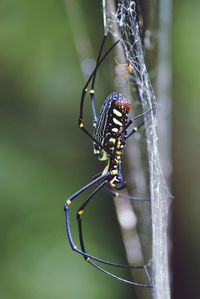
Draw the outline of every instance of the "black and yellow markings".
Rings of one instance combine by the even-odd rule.
[[[95,92],[92,88],[89,92],[90,94],[94,94]],[[87,93],[88,91],[87,87],[86,89],[85,87],[84,92]]]
[[[116,140],[115,138],[111,137],[109,140],[109,141],[111,144],[115,144]]]
[[[109,185],[114,188],[115,186],[114,182],[115,178],[113,180],[109,182]]]
[[[117,175],[118,171],[119,170],[115,169],[110,172],[112,176],[113,175]]]
[[[78,123],[80,129],[81,127],[81,130],[84,126],[83,122],[83,118],[81,117],[80,116]]]
[[[82,209],[80,210],[79,210],[77,214],[80,216],[83,214],[84,210]]]
[[[121,117],[122,115],[122,114],[119,110],[115,109],[113,109],[113,113],[118,116]]]
[[[117,187],[116,186],[116,176],[112,179],[113,180],[109,182],[109,185],[113,188]]]
[[[110,130],[115,133],[116,133],[120,130],[119,129],[115,127]]]
[[[71,200],[67,200],[66,203],[68,206],[73,202]]]
[[[122,124],[118,119],[114,117],[113,120],[113,121],[115,124],[120,126],[121,128]]]
[[[108,160],[108,154],[105,150],[101,150],[98,152],[99,151],[94,151],[98,157],[99,160],[104,161]]]
[[[121,142],[118,138],[117,147],[119,149],[121,145]]]
[[[122,153],[121,151],[116,151],[116,154],[120,156]]]

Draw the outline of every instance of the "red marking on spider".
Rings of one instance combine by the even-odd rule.
[[[125,112],[128,113],[130,109],[131,107],[132,109],[132,105],[131,102],[127,99],[123,98],[125,99],[120,99],[115,101],[115,106],[121,109]]]

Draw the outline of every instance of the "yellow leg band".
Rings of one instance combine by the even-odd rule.
[[[85,210],[79,210],[78,213],[80,215],[82,215],[84,211]]]

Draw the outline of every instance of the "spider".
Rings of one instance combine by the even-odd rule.
[[[133,72],[133,67],[131,63],[132,62],[124,63],[119,63],[116,57],[115,56],[114,60],[118,68],[119,67],[120,67],[122,71],[123,76],[124,75],[129,74]]]
[[[147,269],[147,265],[133,266],[125,265],[108,261],[92,255],[85,250],[85,246],[82,228],[82,217],[85,210],[89,203],[102,188],[115,196],[119,196],[119,191],[127,186],[122,174],[121,165],[122,155],[126,146],[126,141],[144,124],[144,120],[136,127],[132,128],[128,134],[127,129],[137,120],[142,118],[152,110],[152,109],[138,115],[130,119],[128,115],[131,105],[130,101],[117,92],[112,92],[105,100],[101,109],[98,118],[97,116],[95,106],[95,91],[94,91],[96,75],[99,68],[102,63],[108,55],[119,42],[119,40],[114,43],[103,55],[102,53],[107,36],[104,36],[99,51],[94,69],[82,90],[80,106],[80,113],[78,123],[79,128],[92,140],[93,144],[94,154],[98,159],[100,161],[105,161],[107,164],[103,171],[95,176],[90,182],[66,199],[64,206],[66,221],[66,227],[68,239],[72,250],[83,256],[86,261],[97,269],[114,278],[126,283],[141,287],[151,288],[152,286]],[[79,235],[80,249],[75,243],[73,239],[70,224],[69,212],[72,202],[87,190],[95,186],[96,186],[77,211],[77,219]],[[149,283],[145,283],[128,280],[116,275],[99,265],[98,263],[118,268],[137,269],[141,269],[145,273]],[[85,98],[89,86],[92,86],[89,90],[93,119],[93,134],[90,133],[84,124],[83,111]],[[121,194],[121,198],[128,198],[134,200],[144,200],[144,199]]]

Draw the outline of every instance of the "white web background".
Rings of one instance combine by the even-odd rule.
[[[148,117],[145,117],[145,131],[148,154],[149,174],[149,185],[151,200],[152,226],[152,262],[153,272],[152,276],[154,288],[153,297],[157,299],[166,299],[170,298],[169,283],[168,256],[168,238],[167,234],[168,220],[168,214],[170,199],[170,195],[162,173],[158,148],[157,121],[157,114],[153,110]],[[135,1],[125,0],[119,0],[116,8],[108,2],[103,1],[104,25],[106,35],[108,31],[117,39],[120,39],[123,46],[124,55],[127,63],[131,64],[131,72],[128,79],[135,84],[137,91],[138,99],[141,105],[143,111],[147,111],[152,108],[158,106],[156,98],[154,94],[145,63],[142,45],[140,37],[139,28],[137,20],[136,5]]]

